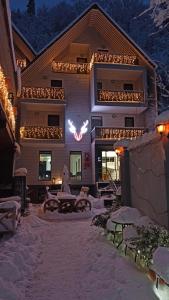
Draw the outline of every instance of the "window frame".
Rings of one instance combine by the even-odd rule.
[[[64,87],[63,86],[63,80],[61,79],[51,79],[51,87],[60,88]],[[54,84],[53,86],[52,81],[53,83],[56,82],[54,83],[58,82],[59,83],[60,81],[61,85],[60,87],[60,85],[56,85]]]
[[[57,114],[48,114],[48,118],[47,116],[48,119],[47,120],[48,126],[59,127],[60,125],[60,115],[59,114],[55,115]],[[58,117],[58,122],[59,120],[58,125],[49,125],[50,121],[49,123],[49,117],[53,117],[56,116]]]
[[[69,154],[69,168],[70,180],[77,181],[79,182],[82,181],[82,151],[70,151]],[[73,178],[71,175],[71,154],[80,154],[81,160],[81,164],[80,169],[81,167],[81,172],[80,179],[77,179],[77,175],[76,178]]]
[[[103,125],[103,116],[91,116],[91,130],[92,130],[96,127],[102,127]],[[98,119],[102,120],[101,121],[101,125],[97,126],[92,126],[92,122],[94,119],[95,117],[95,120]]]
[[[41,181],[51,181],[52,179],[52,151],[48,150],[39,150],[39,154],[38,159],[39,160],[38,163],[38,180]],[[50,178],[40,178],[40,160],[41,162],[40,157],[41,154],[50,154],[51,158],[51,162],[50,165],[51,163]]]
[[[135,118],[132,116],[127,117],[129,116],[127,116],[124,118],[125,128],[134,128],[135,126]],[[132,119],[133,123],[133,126],[127,126],[126,123],[129,119],[131,121]]]

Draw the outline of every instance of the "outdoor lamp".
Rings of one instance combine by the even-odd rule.
[[[157,132],[162,135],[165,136],[167,136],[169,139],[169,123],[165,123],[167,124],[158,124],[156,127]]]
[[[122,147],[117,147],[115,150],[116,154],[120,156],[124,153],[124,147],[120,146]]]

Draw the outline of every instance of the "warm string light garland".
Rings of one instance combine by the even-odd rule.
[[[25,68],[27,64],[26,59],[17,59],[16,62],[17,62],[17,66],[18,66],[22,69],[24,69]]]
[[[131,102],[131,103],[135,102],[137,103],[144,102],[144,93],[142,92],[124,91],[116,91],[102,90],[98,90],[98,101],[105,102]]]
[[[60,100],[64,100],[64,90],[63,88],[45,87],[22,87],[21,98],[41,99],[49,99]]]
[[[88,74],[92,68],[92,67],[95,62],[98,63],[106,63],[119,64],[136,65],[137,63],[137,57],[132,55],[117,55],[106,53],[93,53],[90,63],[75,63],[63,62],[59,62],[55,61],[55,58],[52,62],[52,71],[56,72],[75,73],[84,74]]]
[[[131,139],[135,138],[144,134],[144,129],[136,128],[101,128],[97,128],[96,126],[95,131],[95,138],[102,139],[112,139],[114,140],[126,138],[127,139]]]
[[[91,71],[90,70],[89,64],[85,63],[71,63],[57,62],[54,60],[53,59],[52,66],[52,71],[56,72],[71,73],[77,74],[75,73],[82,74],[87,74]]]
[[[0,99],[8,120],[13,132],[15,132],[15,117],[13,107],[9,99],[8,98],[8,91],[7,86],[5,81],[5,77],[1,65],[0,67]]]
[[[25,126],[20,128],[20,137],[23,139],[55,139],[59,140],[63,138],[62,128],[60,128],[52,126],[45,127],[41,126]]]

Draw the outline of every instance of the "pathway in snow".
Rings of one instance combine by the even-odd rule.
[[[26,296],[26,300],[116,300],[153,300],[157,299],[152,288],[152,284],[145,275],[137,270],[134,264],[119,255],[116,249],[105,240],[105,237],[101,236],[98,229],[90,225],[90,220],[78,220],[74,221],[62,221],[50,224],[50,231],[48,225],[45,232],[43,230],[44,240],[41,261],[27,290]]]

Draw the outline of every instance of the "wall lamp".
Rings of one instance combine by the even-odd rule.
[[[115,153],[120,156],[124,154],[124,147],[119,147],[115,148]]]
[[[156,125],[156,129],[158,133],[162,136],[165,136],[169,138],[169,123],[165,123],[167,124],[160,124]]]

